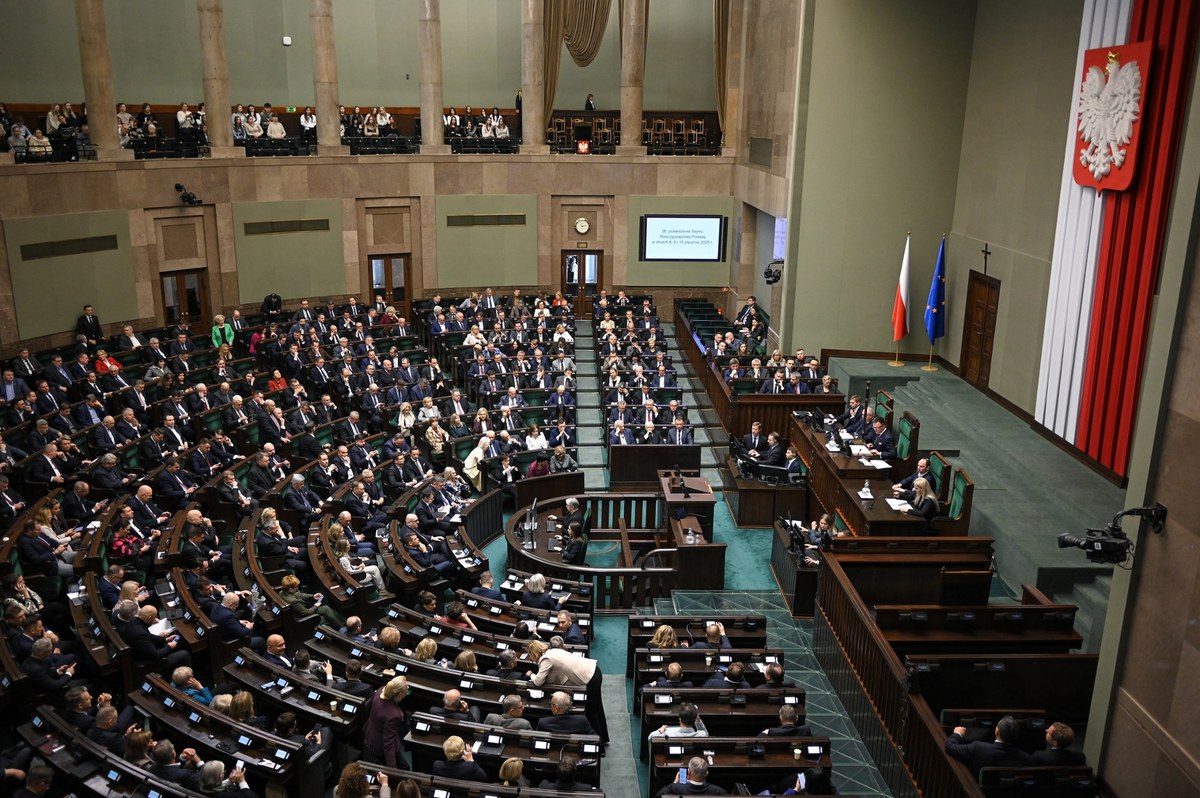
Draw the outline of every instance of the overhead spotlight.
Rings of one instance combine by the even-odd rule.
[[[777,283],[781,280],[782,274],[782,268],[785,262],[781,259],[775,259],[768,264],[764,270],[764,279],[767,285],[772,285]]]
[[[183,183],[175,183],[175,190],[181,194],[180,198],[184,205],[195,206],[202,205],[204,202],[193,193],[188,191]]]

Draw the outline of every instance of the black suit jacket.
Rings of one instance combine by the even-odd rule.
[[[959,734],[951,734],[945,745],[946,751],[967,765],[973,775],[978,776],[980,769],[987,767],[1019,767],[1032,765],[1034,760],[1031,755],[1013,745],[997,741],[980,741],[965,743]]]
[[[166,658],[172,651],[162,638],[153,634],[142,620],[136,616],[121,628],[120,633],[123,639],[135,653],[136,658],[140,663],[157,664]]]
[[[585,715],[572,713],[560,715],[552,715],[541,718],[536,725],[536,730],[550,732],[556,734],[580,734],[589,735],[596,734]]]
[[[1071,767],[1082,766],[1086,764],[1086,759],[1083,753],[1068,749],[1057,749],[1052,748],[1040,751],[1032,753],[1034,764],[1038,766]]]

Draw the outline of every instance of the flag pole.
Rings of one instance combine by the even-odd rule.
[[[939,367],[932,365],[933,349],[932,343],[930,347],[929,360],[927,365],[922,366],[921,369],[922,371],[931,372],[936,372],[940,370]]]
[[[907,364],[899,360],[899,341],[908,334],[908,326],[907,319],[909,303],[908,294],[911,230],[906,236],[901,268],[892,314],[894,349],[894,359],[887,364],[892,367],[902,367]]]

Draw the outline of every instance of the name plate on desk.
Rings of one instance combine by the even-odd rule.
[[[672,703],[672,696],[666,695],[656,694],[654,697],[654,703],[657,705],[668,705]]]

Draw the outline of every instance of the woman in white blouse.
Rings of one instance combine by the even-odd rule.
[[[494,134],[496,139],[509,139],[511,135],[510,131],[502,117],[494,127]]]
[[[478,325],[472,325],[468,333],[463,340],[463,345],[469,346],[473,346],[486,344],[486,338],[482,335]]]
[[[529,451],[539,450],[548,448],[548,441],[538,425],[534,423],[527,429],[525,439],[525,448]]]
[[[558,343],[563,342],[569,344],[573,344],[573,337],[567,329],[564,323],[559,323],[556,327],[552,339],[554,343]]]
[[[533,317],[538,319],[550,317],[551,313],[544,300],[539,300],[533,312]]]

